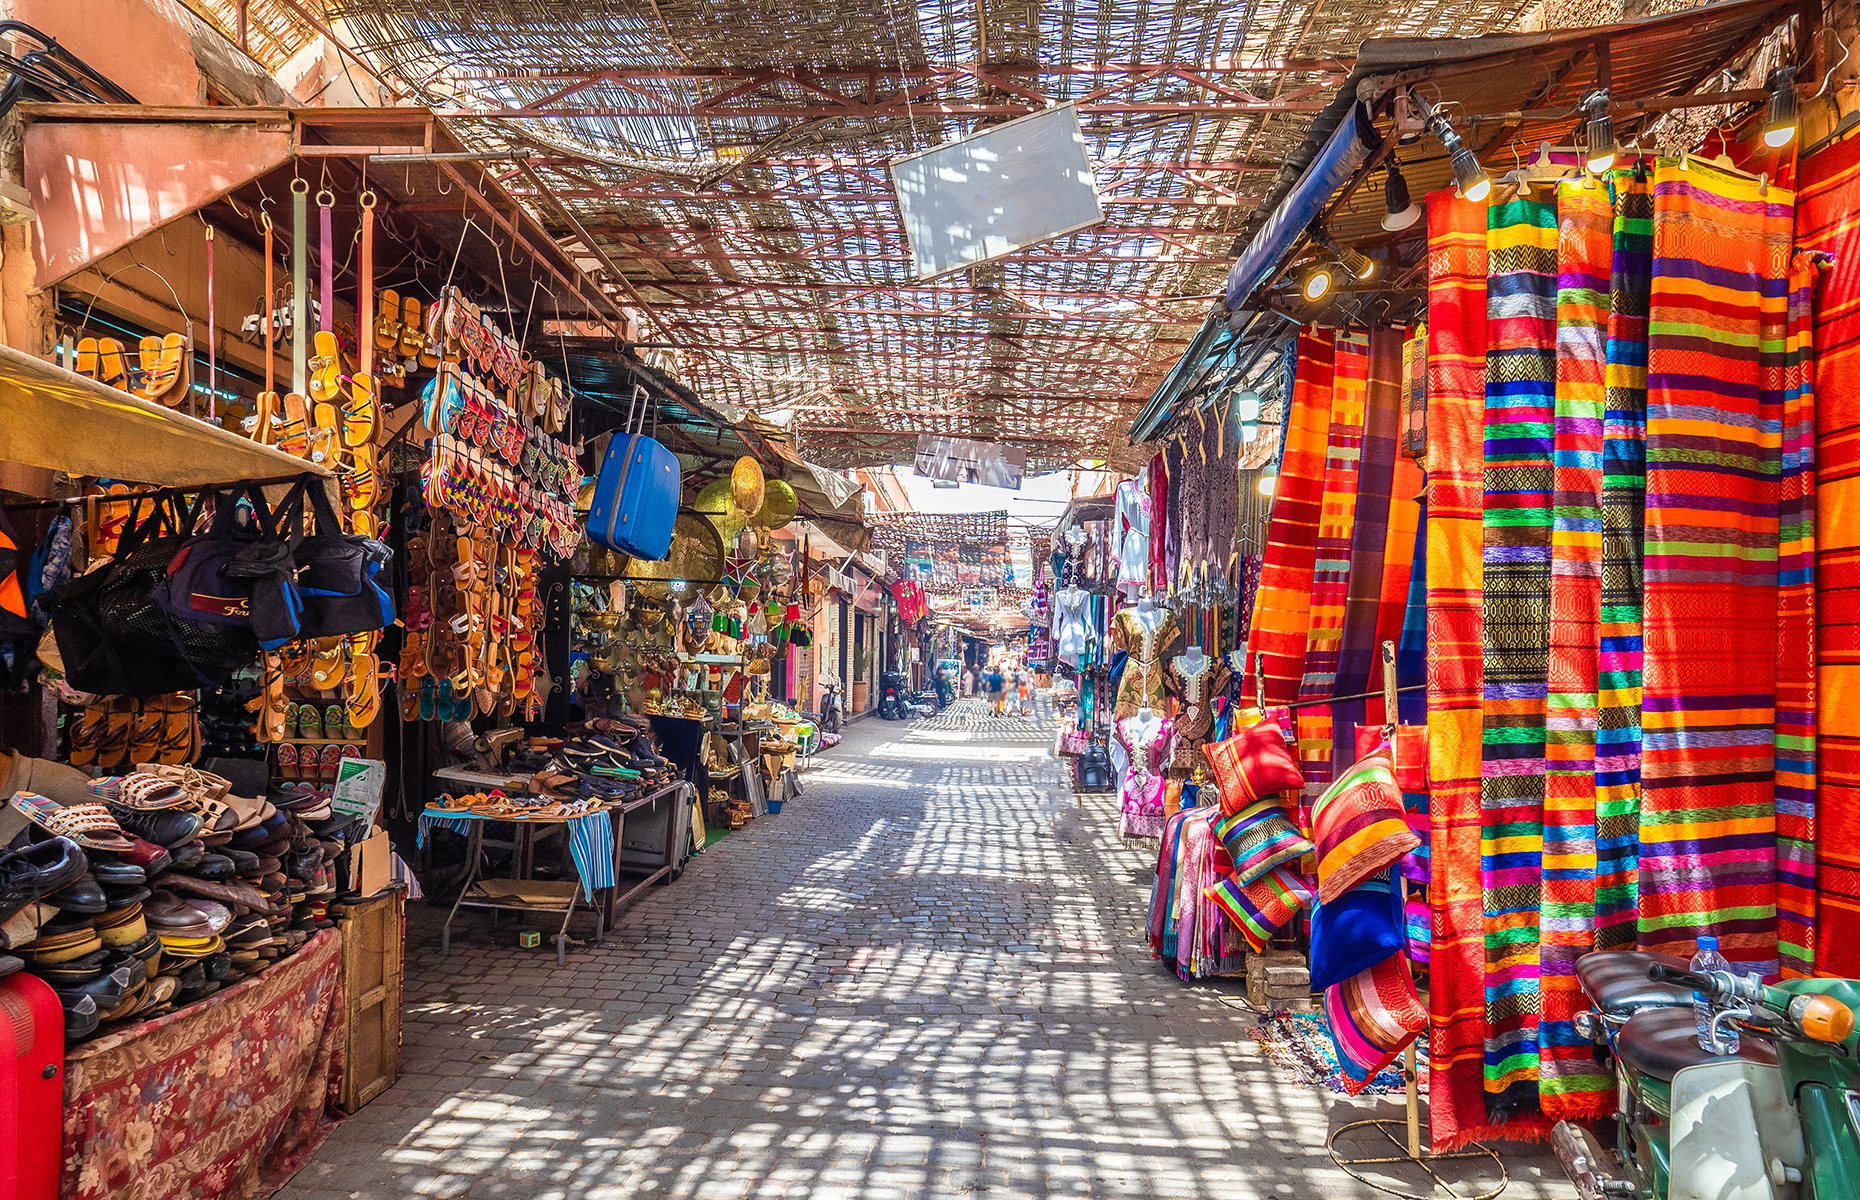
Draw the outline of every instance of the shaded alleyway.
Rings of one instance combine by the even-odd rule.
[[[1373,1195],[1334,1166],[1323,1148],[1329,1129],[1369,1115],[1399,1115],[1391,1101],[1345,1101],[1294,1083],[1247,1039],[1240,980],[1186,986],[1149,959],[1143,928],[1150,879],[1146,857],[1119,844],[1108,804],[1076,809],[1050,748],[1051,723],[989,718],[970,700],[938,717],[902,725],[863,721],[808,771],[801,800],[712,846],[679,881],[634,905],[606,944],[574,951],[565,970],[477,924],[439,957],[435,909],[410,907],[404,1079],[336,1133],[280,1200],[421,1196],[524,1197],[534,1200],[775,1197],[839,1200],[920,1197],[1092,1196],[1192,1200]],[[1508,1155],[1510,1200],[1573,1195],[1541,1150]]]

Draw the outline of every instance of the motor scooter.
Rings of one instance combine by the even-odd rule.
[[[842,723],[842,712],[840,694],[840,685],[836,682],[829,682],[824,685],[824,690],[819,712],[815,717],[820,730],[829,733],[838,733]]]
[[[907,678],[902,672],[883,672],[880,677],[881,696],[878,711],[879,716],[886,720],[905,720],[911,715],[906,709],[906,696]]]
[[[1630,950],[1587,954],[1576,963],[1577,978],[1595,1008],[1576,1017],[1576,1027],[1615,1063],[1618,1091],[1615,1151],[1608,1151],[1588,1128],[1564,1120],[1554,1127],[1551,1140],[1560,1160],[1584,1200],[1860,1200],[1860,1037],[1855,1031],[1860,985],[1844,978],[1795,979],[1772,986],[1725,971],[1696,974],[1680,959]],[[1737,1053],[1717,1054],[1700,1047],[1693,1003],[1696,991],[1715,1009],[1710,1032],[1715,1045],[1734,1023],[1741,1038]]]

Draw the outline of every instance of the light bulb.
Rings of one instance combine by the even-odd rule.
[[[1273,474],[1261,474],[1257,484],[1257,490],[1261,496],[1269,498],[1273,497],[1276,490],[1277,476]]]
[[[1307,302],[1315,303],[1326,297],[1331,291],[1334,284],[1334,276],[1329,266],[1319,265],[1311,269],[1305,277],[1301,286],[1301,293]]]
[[[1786,66],[1772,70],[1769,81],[1770,93],[1763,131],[1765,144],[1773,148],[1779,148],[1788,144],[1796,135],[1799,125],[1798,108],[1795,90],[1795,68]]]

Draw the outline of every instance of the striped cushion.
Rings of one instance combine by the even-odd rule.
[[[1269,717],[1222,741],[1205,745],[1203,751],[1212,767],[1219,787],[1223,815],[1233,815],[1250,804],[1281,792],[1302,788],[1304,781],[1295,756],[1285,740],[1284,727],[1276,717]]]
[[[1363,880],[1378,873],[1420,845],[1420,839],[1410,827],[1400,793],[1394,782],[1391,762],[1385,750],[1358,761],[1328,788],[1312,808],[1312,822],[1318,858],[1319,903],[1329,903]]]
[[[1325,1013],[1335,1045],[1346,1094],[1355,1096],[1385,1067],[1397,1057],[1427,1024],[1427,1012],[1419,999],[1405,959],[1398,954],[1325,991]]]
[[[1254,883],[1276,865],[1300,858],[1314,848],[1286,816],[1276,797],[1268,797],[1218,821],[1214,830],[1234,861],[1234,877],[1243,885]]]
[[[1252,884],[1243,885],[1230,876],[1203,890],[1204,898],[1216,905],[1236,926],[1254,953],[1263,953],[1272,935],[1296,917],[1297,913],[1311,901],[1311,893],[1301,876],[1283,866],[1272,869]]]

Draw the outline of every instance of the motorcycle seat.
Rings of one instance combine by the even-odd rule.
[[[1616,1038],[1615,1049],[1621,1061],[1640,1073],[1670,1083],[1678,1071],[1691,1066],[1737,1058],[1775,1066],[1778,1060],[1774,1046],[1747,1034],[1743,1035],[1738,1055],[1713,1055],[1700,1047],[1694,1013],[1689,1005],[1683,1008],[1651,1008],[1635,1013],[1625,1024]]]
[[[1656,963],[1680,970],[1687,969],[1687,961],[1671,955],[1622,950],[1589,953],[1577,959],[1575,968],[1580,986],[1601,1013],[1613,1016],[1624,1016],[1646,1008],[1685,1006],[1689,1012],[1693,997],[1690,990],[1673,984],[1653,982],[1648,977],[1648,967]]]

